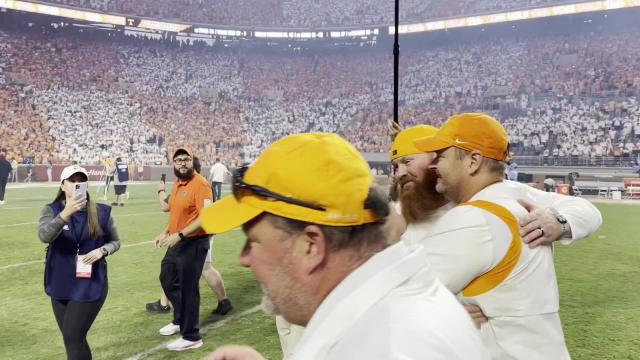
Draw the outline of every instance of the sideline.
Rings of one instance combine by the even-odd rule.
[[[257,305],[238,314],[227,317],[222,320],[209,324],[201,328],[200,331],[201,334],[206,334],[208,331],[216,329],[230,322],[247,316],[251,314],[256,312],[261,309],[261,305]],[[172,337],[172,339],[147,350],[127,358],[126,360],[139,360],[163,350],[166,351],[166,345],[178,337]]]

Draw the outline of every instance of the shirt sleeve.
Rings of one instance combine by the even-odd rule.
[[[48,206],[44,206],[40,213],[39,224],[39,236],[40,240],[44,243],[50,243],[54,241],[59,235],[62,231],[63,227],[65,223],[59,215],[55,216],[52,209]]]
[[[120,239],[115,223],[113,216],[110,216],[107,227],[109,241],[102,246],[107,250],[109,256],[119,250],[120,246]]]
[[[195,194],[195,204],[199,214],[201,213],[202,209],[210,205],[213,201],[213,193],[211,188],[208,183],[204,182],[198,188]]]
[[[539,190],[527,185],[521,184],[527,198],[532,201],[538,206],[542,208],[547,208],[552,207],[566,218],[572,233],[572,239],[560,239],[561,244],[568,244],[575,240],[582,239],[590,236],[598,230],[602,224],[602,216],[600,212],[592,203],[585,199],[578,197],[568,196],[550,192],[546,192]]]
[[[469,206],[461,206],[453,209],[446,213],[438,222],[432,235],[423,240],[422,244],[428,249],[428,259],[433,269],[440,280],[452,293],[456,294],[463,290],[472,280],[488,271],[492,268],[494,256],[494,244],[486,220],[480,209]]]

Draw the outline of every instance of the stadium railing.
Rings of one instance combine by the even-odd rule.
[[[543,166],[547,167],[558,166],[583,167],[631,167],[634,165],[635,157],[627,157],[623,156],[619,157],[609,156],[598,156],[594,157],[584,156],[546,156],[540,155],[538,156],[514,156],[513,161],[520,166]]]

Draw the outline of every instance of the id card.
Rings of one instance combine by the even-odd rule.
[[[76,270],[76,277],[79,278],[91,278],[92,270],[92,264],[84,264],[83,259],[88,255],[84,254],[86,255],[77,255]]]

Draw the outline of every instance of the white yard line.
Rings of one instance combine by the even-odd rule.
[[[14,224],[0,225],[0,228],[16,227],[19,226],[29,225],[38,224],[38,222],[29,222],[25,223],[18,223]]]
[[[0,267],[0,271],[12,268],[24,266],[39,263],[44,264],[44,259],[39,259],[41,260],[35,260],[22,263],[8,265]]]
[[[216,329],[234,320],[242,318],[258,311],[262,308],[258,305],[243,311],[243,312],[226,317],[222,320],[215,322],[205,326],[200,329],[200,333],[203,334],[207,333],[208,331]],[[166,346],[169,342],[173,341],[177,337],[174,337],[170,340],[162,343],[154,347],[142,352],[132,356],[125,360],[138,360],[143,359],[147,357],[160,351],[167,351]]]
[[[36,260],[20,263],[8,265],[0,267],[0,271],[12,268],[24,266],[33,264],[38,263],[44,263],[44,259],[40,259],[42,260]],[[149,244],[153,243],[153,240],[149,241],[145,241],[133,244],[130,244],[121,246],[121,248],[126,248]]]
[[[160,211],[155,211],[153,212],[146,212],[127,214],[122,215],[114,214],[115,219],[122,217],[139,216],[143,215],[156,214],[164,214]],[[21,223],[11,224],[0,225],[0,228],[14,227],[27,225],[31,225],[38,224],[38,222],[29,222],[25,223]]]
[[[0,267],[0,271],[12,268],[24,266],[39,263],[43,263],[45,259],[41,259],[39,260],[34,260],[21,263],[13,264]],[[128,244],[124,245],[121,246],[122,249],[126,248],[139,246],[141,245],[150,244],[154,242],[155,241],[151,240],[149,241],[144,241],[132,244]],[[240,229],[239,228],[231,231],[232,232],[240,231]],[[133,215],[135,214],[130,214]],[[124,216],[126,215],[121,215]]]
[[[0,271],[18,267],[25,266],[33,264],[44,263],[44,258],[39,260],[33,260],[15,264],[0,266]],[[143,241],[133,244],[129,244],[123,245],[119,248],[124,249],[142,245],[151,244],[153,243],[153,239],[148,241]],[[240,231],[240,228],[231,230],[231,232]],[[129,214],[129,216],[140,215],[144,213],[138,214]],[[151,213],[146,214],[155,214],[156,212]],[[28,224],[37,224],[37,222],[33,223]],[[126,215],[119,215],[122,216],[128,216]]]

